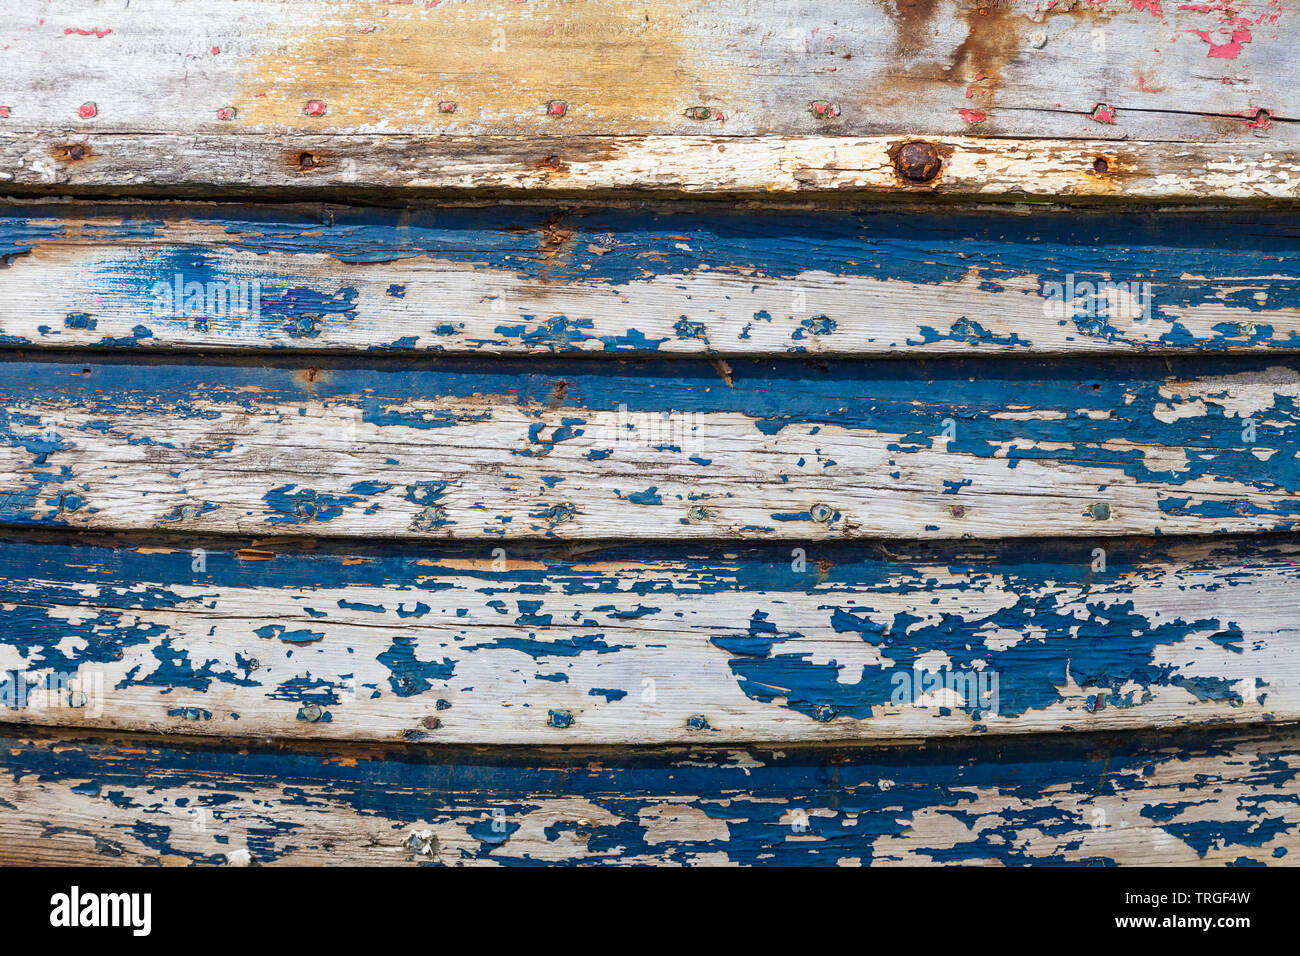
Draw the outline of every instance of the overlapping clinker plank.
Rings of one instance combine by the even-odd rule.
[[[317,748],[301,749],[258,743],[221,746],[187,739],[12,732],[2,743],[5,765],[0,778],[0,859],[7,864],[159,865],[392,864],[502,865],[543,862],[583,864],[1061,865],[1294,865],[1300,850],[1300,811],[1295,800],[1300,744],[1293,728],[1166,734],[1087,735],[885,748],[648,748],[635,751]]]
[[[704,132],[853,135],[887,132],[1192,140],[1293,140],[1300,85],[1289,69],[1298,26],[1281,3],[1249,0],[1227,11],[1211,6],[1117,2],[1041,4],[1035,0],[938,4],[924,0],[821,0],[812,4],[774,4],[753,0],[611,0],[598,4],[561,0],[394,4],[356,0],[141,0],[107,7],[78,0],[46,0],[12,11],[4,50],[0,125],[25,132],[58,123],[121,133],[218,134],[234,131],[429,134],[477,137],[524,136],[556,141],[575,135],[617,132],[666,135]]]
[[[1290,536],[1199,541],[1090,539],[950,545],[689,546],[624,543],[608,547],[377,544],[343,548],[305,541],[9,540],[0,543],[0,664],[7,676],[4,718],[28,723],[232,736],[491,744],[807,743],[1267,722],[1300,719],[1300,550]]]
[[[1300,521],[1300,461],[1294,440],[1300,372],[1286,359],[1129,359],[1098,363],[1018,360],[907,362],[600,362],[441,360],[434,362],[143,358],[130,361],[86,355],[31,362],[14,355],[0,365],[0,522],[70,528],[429,539],[608,538],[836,539],[886,536],[936,538],[1195,533],[1285,530]]]
[[[810,5],[741,0],[643,0],[424,3],[141,0],[109,9],[73,0],[48,0],[14,13],[0,58],[0,184],[13,190],[98,193],[335,192],[487,189],[598,194],[603,191],[825,195],[851,191],[996,196],[1153,199],[1295,199],[1300,193],[1294,17],[1275,0],[1255,0],[1228,10],[1203,4],[1005,0],[941,4],[928,0],[822,0]],[[934,149],[935,163],[897,161],[914,149]]]
[[[801,355],[879,356],[1299,350],[1300,339],[1300,219],[1287,213],[1110,211],[906,208],[722,209],[712,205],[608,206],[439,206],[393,210],[324,205],[164,204],[61,205],[30,202],[0,208],[0,344],[17,347],[208,350],[255,349],[510,354]]]

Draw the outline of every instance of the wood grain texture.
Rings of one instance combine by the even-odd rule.
[[[0,55],[5,127],[23,133],[64,125],[130,134],[359,133],[529,137],[556,141],[583,134],[682,135],[713,131],[731,136],[887,133],[1201,141],[1295,141],[1300,84],[1291,68],[1298,32],[1293,10],[1278,0],[1248,0],[1231,8],[1140,0],[961,2],[926,0],[803,0],[794,4],[751,0],[615,0],[594,4],[571,0],[387,3],[370,0],[111,0],[41,0],[12,13]]]
[[[1300,223],[1295,214],[1215,211],[1154,213],[1024,209],[720,210],[716,206],[604,207],[440,207],[391,210],[322,205],[299,206],[128,204],[86,207],[33,202],[0,209],[0,344],[22,347],[350,350],[457,353],[774,354],[863,355],[1293,350],[1300,347]]]
[[[342,550],[300,541],[219,542],[7,541],[0,545],[0,672],[6,676],[4,719],[15,722],[213,735],[482,744],[595,744],[804,742],[1266,722],[1300,719],[1300,544],[1247,538],[1182,543],[1070,540],[977,546],[654,547],[632,544],[590,549],[379,545]]]
[[[1300,515],[1300,460],[1294,440],[1300,371],[1279,359],[1134,359],[1087,363],[1012,360],[870,363],[560,362],[548,359],[385,361],[120,360],[82,355],[75,361],[33,362],[12,358],[0,365],[0,522],[65,528],[408,538],[641,538],[820,539],[886,536],[952,538],[1267,531],[1294,528]]]
[[[777,200],[803,196],[856,196],[953,197],[969,200],[1172,201],[1192,204],[1209,200],[1289,201],[1300,197],[1300,150],[1289,144],[1211,143],[926,137],[942,157],[938,176],[921,184],[901,178],[893,159],[898,150],[916,137],[577,136],[561,140],[405,135],[129,134],[99,133],[82,129],[54,128],[41,137],[0,131],[0,186],[13,193],[108,195],[356,197],[458,193],[551,197],[622,195],[723,195]]]
[[[519,865],[553,864],[836,865],[1294,865],[1300,851],[1300,740],[1293,726],[1263,731],[1028,739],[869,749],[652,749],[637,751],[297,749],[264,744],[220,745],[184,740],[11,732],[0,756],[0,861],[7,864],[186,865],[310,864]]]
[[[1299,118],[1293,60],[1298,28],[1280,0],[1256,0],[1234,7],[1125,0],[989,0],[814,0],[793,4],[746,0],[619,0],[595,5],[576,0],[405,3],[260,0],[149,0],[90,5],[82,0],[46,0],[17,14],[0,56],[0,181],[13,189],[69,191],[310,191],[490,189],[574,192],[628,190],[776,195],[854,190],[990,196],[1293,199],[1300,195]],[[937,143],[945,159],[937,180],[918,186],[900,179],[890,159],[901,143],[918,137]]]

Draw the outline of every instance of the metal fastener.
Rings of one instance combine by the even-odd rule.
[[[309,722],[316,722],[320,720],[323,714],[321,707],[317,704],[311,703],[303,706],[300,711],[300,718]]]
[[[938,150],[933,144],[922,142],[907,142],[898,150],[895,160],[896,169],[901,177],[912,182],[927,182],[935,178],[940,171],[942,163]]]
[[[1091,505],[1089,509],[1090,515],[1097,520],[1108,520],[1111,516],[1111,509],[1108,503],[1099,502]]]
[[[432,830],[416,830],[411,832],[407,841],[407,847],[411,852],[422,855],[429,855],[431,851],[433,842],[433,835]]]
[[[819,503],[812,506],[809,511],[810,516],[814,522],[821,523],[826,523],[832,520],[835,515],[834,509],[825,504]]]

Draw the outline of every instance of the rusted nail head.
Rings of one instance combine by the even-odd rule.
[[[926,182],[935,178],[939,173],[942,163],[938,151],[933,144],[922,142],[910,142],[904,144],[897,153],[895,163],[900,176],[912,182]]]

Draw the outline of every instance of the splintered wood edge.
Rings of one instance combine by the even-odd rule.
[[[40,133],[0,134],[0,188],[12,193],[227,195],[377,191],[456,192],[472,190],[552,196],[604,194],[758,195],[775,198],[842,193],[1024,200],[1293,200],[1300,197],[1300,151],[1290,147],[1235,143],[1107,142],[1060,139],[973,139],[964,137],[584,136],[560,139],[418,135],[226,135],[92,134],[68,129]]]

